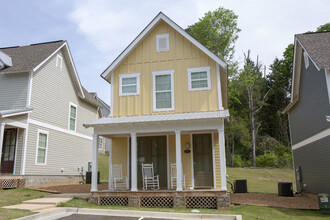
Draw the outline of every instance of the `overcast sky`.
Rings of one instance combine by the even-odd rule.
[[[208,11],[212,11],[221,6],[234,11],[238,16],[238,27],[243,30],[239,33],[239,38],[236,44],[236,59],[242,62],[243,53],[250,49],[254,58],[258,55],[263,64],[269,67],[275,57],[281,57],[284,50],[288,44],[293,43],[294,34],[310,31],[315,31],[317,27],[330,21],[329,11],[330,7],[330,0],[165,0],[161,1],[155,0],[122,0],[118,1],[112,0],[54,0],[50,1],[36,0],[21,1],[17,0],[0,0],[1,9],[0,16],[0,47],[30,45],[28,44],[58,40],[67,40],[81,81],[82,85],[92,92],[96,92],[104,100],[109,104],[110,96],[110,85],[99,76],[105,69],[160,11],[161,11],[183,28],[195,23]]]

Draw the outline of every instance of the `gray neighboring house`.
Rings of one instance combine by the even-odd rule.
[[[26,187],[55,184],[79,182],[81,169],[87,170],[88,163],[91,159],[92,136],[93,132],[92,128],[87,129],[83,127],[83,123],[97,119],[99,106],[95,96],[89,93],[81,85],[68,45],[66,41],[57,41],[17,47],[0,48],[0,168],[0,180],[5,178],[10,179],[20,178],[25,179]]]
[[[109,153],[110,149],[110,141],[112,141],[108,138],[99,136],[101,137],[98,138],[98,153],[101,154]],[[108,117],[110,114],[110,107],[106,102],[99,98],[98,97],[98,102],[102,108],[99,108],[98,114],[99,118]]]
[[[293,71],[291,101],[284,111],[288,113],[289,118],[294,165],[296,172],[296,177],[297,189],[313,193],[326,193],[330,194],[330,98],[330,32],[302,34],[295,35],[295,41]]]

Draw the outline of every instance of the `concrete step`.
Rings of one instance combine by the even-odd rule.
[[[45,197],[47,198],[42,198],[30,200],[24,201],[23,200],[22,204],[40,204],[51,205],[55,205],[55,206],[61,203],[67,202],[68,201],[72,199],[74,197]]]
[[[46,209],[54,208],[57,206],[53,204],[16,204],[18,205],[5,206],[0,208],[17,209],[22,209],[29,210],[33,212],[34,212]]]

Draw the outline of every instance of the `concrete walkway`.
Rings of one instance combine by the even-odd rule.
[[[66,202],[72,199],[74,197],[44,197],[46,198],[42,198],[24,201],[20,204],[8,206],[1,207],[3,208],[14,209],[25,209],[34,212],[47,209],[55,208],[58,204]]]

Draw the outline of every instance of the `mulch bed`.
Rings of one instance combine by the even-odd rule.
[[[276,194],[252,193],[230,193],[230,201],[232,205],[252,205],[274,207],[278,208],[297,209],[301,209],[318,210],[319,208],[317,195],[306,193],[294,195],[294,197],[289,197],[279,196]],[[56,186],[42,187],[35,190],[37,190],[49,192],[54,193],[90,193],[91,185],[89,184],[76,184],[74,185],[60,185]],[[103,183],[98,185],[98,190],[108,190],[108,183]]]

